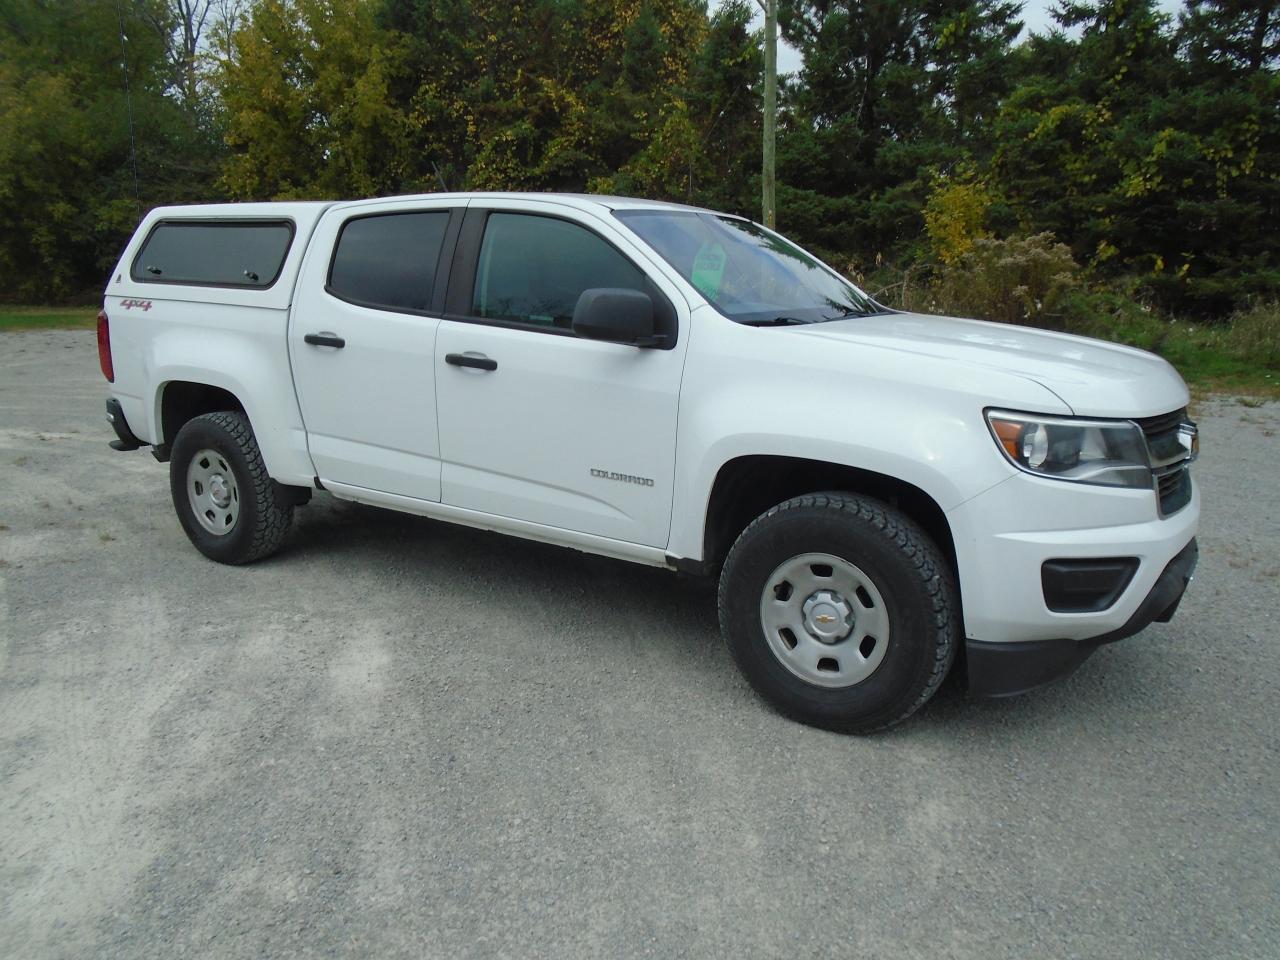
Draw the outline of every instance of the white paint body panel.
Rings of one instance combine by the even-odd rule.
[[[1115,417],[1120,410],[1127,417],[1147,417],[1166,413],[1187,403],[1187,389],[1170,363],[1150,353],[1123,345],[1057,332],[975,320],[906,313],[836,321],[794,331],[829,341],[832,346],[849,344],[888,349],[907,364],[939,360],[999,377],[1013,371],[1037,382],[1061,398],[1076,416]]]
[[[317,475],[337,496],[645,563],[702,559],[708,501],[721,468],[737,458],[762,455],[794,457],[860,468],[913,484],[944,511],[955,543],[967,635],[988,641],[1091,637],[1123,625],[1166,564],[1196,533],[1200,496],[1170,518],[1158,517],[1154,492],[1087,486],[1032,477],[1013,468],[998,451],[983,419],[986,407],[1061,415],[1141,417],[1166,413],[1188,403],[1186,388],[1168,363],[1142,351],[1056,333],[949,318],[896,314],[803,327],[750,328],[729,321],[610,214],[611,208],[664,206],[643,201],[560,195],[428,195],[340,204],[261,204],[163,209],[150,214],[127,249],[106,294],[117,380],[112,389],[139,438],[159,443],[163,385],[179,379],[219,386],[240,398],[250,418],[272,476],[284,483],[309,484]],[[371,310],[339,301],[323,289],[335,237],[343,219],[355,213],[470,205],[566,216],[602,234],[648,274],[677,308],[680,335],[675,350],[646,350],[515,328]],[[125,269],[155,218],[205,215],[290,217],[297,232],[280,278],[270,290],[233,290],[133,282]],[[1123,556],[1140,557],[1140,571],[1115,606],[1100,614],[1053,614],[1045,608],[1039,584],[1040,563],[1052,557]],[[446,365],[446,353],[482,353],[499,364],[492,373]],[[306,332],[335,332],[348,342],[342,351],[303,344]],[[591,469],[652,480],[652,485],[600,478]],[[129,298],[151,301],[150,310],[123,308]]]
[[[338,498],[456,523],[474,528],[498,532],[531,540],[553,544],[584,552],[654,566],[667,567],[667,553],[661,549],[595,536],[425,500],[421,500],[335,483],[327,489]]]
[[[164,389],[170,382],[186,381],[224,388],[239,398],[250,418],[268,470],[279,482],[308,485],[315,474],[306,447],[306,437],[293,385],[285,336],[295,283],[315,225],[330,203],[266,203],[158,207],[146,216],[125,249],[105,292],[104,307],[109,317],[115,378],[111,394],[120,399],[128,422],[140,440],[163,443],[160,415]],[[271,287],[259,290],[133,281],[128,270],[156,220],[221,217],[287,219],[294,223],[294,236],[278,279]],[[149,303],[149,308],[123,306],[128,300]]]
[[[458,507],[650,547],[666,547],[669,538],[680,383],[689,337],[682,335],[673,350],[652,350],[509,327],[445,320],[439,330],[436,375],[440,413],[443,502]],[[659,273],[650,253],[617,224],[557,202],[497,200],[484,204],[491,209],[548,214],[569,219],[602,235],[655,280],[675,306],[681,331],[689,329],[688,305],[681,291]],[[499,363],[493,372],[445,364],[449,353],[480,354]],[[638,477],[643,483],[599,477],[591,471]]]
[[[336,297],[325,289],[331,256],[341,227],[355,213],[447,211],[459,205],[456,201],[422,200],[409,204],[396,201],[336,205],[320,223],[304,265],[289,328],[289,354],[315,472],[324,482],[341,483],[418,499],[439,500],[441,469],[436,409],[435,360],[439,318],[359,306]],[[307,333],[339,334],[345,341],[343,349],[305,344]]]

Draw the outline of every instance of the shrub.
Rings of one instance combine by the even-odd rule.
[[[880,304],[894,309],[918,312],[936,312],[937,304],[932,292],[931,267],[924,263],[916,263],[903,266],[882,264],[869,271],[863,271],[856,262],[850,261],[843,273]]]
[[[933,298],[939,312],[1002,322],[1057,327],[1063,325],[1058,309],[1066,295],[1079,288],[1079,268],[1066,245],[1057,242],[1049,232],[1006,239],[976,238],[969,249],[952,264],[943,266],[933,286]]]
[[[941,263],[952,266],[958,263],[973,249],[975,242],[991,237],[986,225],[988,211],[995,201],[995,197],[985,182],[977,178],[971,170],[961,170],[958,176],[951,178],[936,178],[924,209],[925,228],[934,255]]]

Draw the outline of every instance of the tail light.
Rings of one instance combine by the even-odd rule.
[[[97,314],[97,342],[101,371],[108,382],[114,382],[114,373],[110,342],[109,321],[104,309]]]

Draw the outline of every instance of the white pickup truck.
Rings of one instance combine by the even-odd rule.
[[[192,544],[213,561],[244,564],[277,550],[312,491],[693,574],[719,575],[719,615],[728,648],[752,686],[787,715],[831,729],[864,732],[898,723],[926,702],[958,659],[969,689],[980,696],[1018,693],[1070,672],[1097,647],[1171,618],[1195,567],[1199,495],[1187,469],[1199,450],[1184,383],[1165,361],[1142,351],[1058,333],[888,310],[787,239],[741,217],[639,199],[543,194],[441,194],[360,201],[185,206],[155,209],[141,223],[109,281],[97,336],[118,450],[148,445],[170,468],[173,505]]]

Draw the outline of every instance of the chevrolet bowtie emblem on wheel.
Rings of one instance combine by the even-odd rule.
[[[818,623],[825,625],[834,622],[836,618],[831,615],[822,615],[820,614],[815,617]]]

